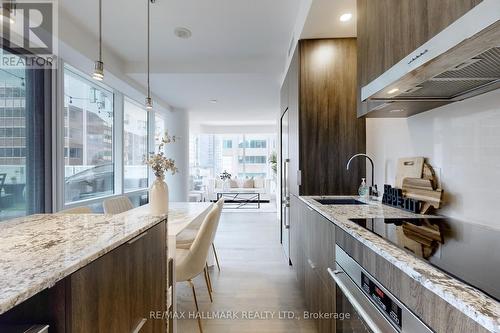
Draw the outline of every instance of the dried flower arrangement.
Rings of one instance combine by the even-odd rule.
[[[158,147],[158,153],[153,152],[149,153],[149,156],[144,156],[144,163],[149,166],[153,169],[154,173],[157,177],[163,178],[165,173],[169,170],[173,175],[178,172],[178,168],[175,165],[175,160],[166,157],[163,151],[164,145],[171,143],[175,143],[177,139],[176,136],[169,136],[167,131],[164,137],[162,137],[161,142]]]

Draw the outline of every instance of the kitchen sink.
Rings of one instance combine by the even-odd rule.
[[[352,198],[327,198],[323,199],[314,199],[314,200],[323,205],[365,205],[367,204],[363,202]]]

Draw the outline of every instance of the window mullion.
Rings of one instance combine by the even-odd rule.
[[[114,146],[113,150],[114,158],[113,157],[115,171],[114,175],[115,179],[115,194],[124,194],[124,167],[123,163],[124,141],[124,99],[123,94],[115,91],[114,94],[114,125],[113,138]]]

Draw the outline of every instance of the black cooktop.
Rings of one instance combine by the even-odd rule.
[[[462,281],[479,289],[500,302],[500,230],[474,224],[466,223],[446,218],[364,218],[362,219],[351,219],[351,221],[369,230],[399,247],[407,251]]]

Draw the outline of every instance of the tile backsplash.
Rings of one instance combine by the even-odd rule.
[[[405,119],[367,119],[367,152],[375,161],[375,180],[381,189],[384,183],[394,184],[396,172],[396,163],[399,157],[422,156],[426,157],[435,170],[445,191],[446,205],[440,210],[440,214],[459,219],[468,222],[481,224],[500,229],[500,215],[497,210],[500,205],[500,89],[483,95],[436,109]]]

